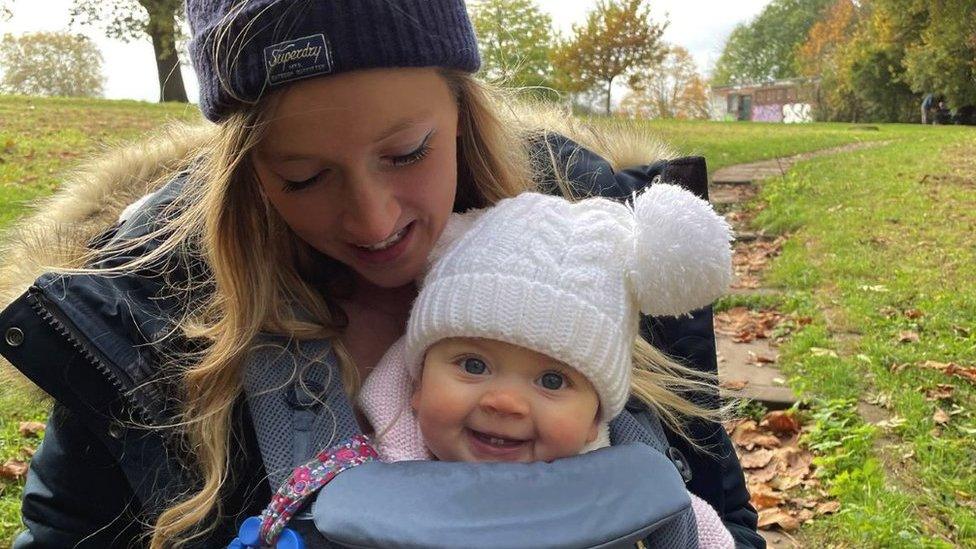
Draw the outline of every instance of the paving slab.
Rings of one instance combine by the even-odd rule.
[[[775,364],[779,352],[770,344],[769,340],[759,339],[746,343],[739,343],[726,336],[717,335],[716,341],[720,382],[747,382],[743,389],[734,391],[722,389],[725,396],[755,400],[760,402],[770,409],[782,409],[791,407],[798,399],[789,387],[785,386],[785,377]]]

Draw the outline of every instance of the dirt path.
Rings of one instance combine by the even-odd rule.
[[[784,320],[783,315],[772,309],[737,307],[715,315],[715,326],[720,380],[725,395],[758,401],[771,410],[787,408],[796,402],[796,396],[786,385],[786,379],[777,366],[778,356],[775,327]],[[772,177],[782,177],[796,162],[812,158],[878,146],[884,142],[869,142],[852,144],[788,157],[727,167],[717,171],[710,180],[709,189],[710,201],[731,223],[736,232],[733,261],[735,272],[732,293],[744,296],[776,295],[777,291],[762,287],[762,274],[772,259],[779,254],[785,239],[751,231],[752,216],[741,207],[757,194],[762,180]],[[760,530],[770,548],[799,547],[798,541],[782,530]]]
[[[856,143],[780,158],[722,168],[712,175],[709,186],[710,202],[729,220],[736,232],[734,263],[736,276],[731,289],[732,293],[741,295],[776,294],[776,290],[762,288],[761,277],[770,260],[778,254],[785,240],[751,231],[751,216],[740,207],[757,195],[760,181],[773,177],[782,177],[797,161],[880,146],[888,141]],[[769,409],[789,408],[797,398],[785,384],[785,377],[776,366],[778,356],[774,339],[774,327],[781,319],[772,311],[751,311],[744,308],[736,308],[716,315],[716,331],[720,378],[728,394],[761,402]]]

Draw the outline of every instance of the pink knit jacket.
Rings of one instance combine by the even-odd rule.
[[[375,447],[383,461],[428,460],[435,459],[424,444],[419,425],[410,408],[410,398],[413,386],[404,357],[404,337],[391,347],[366,379],[359,395],[358,404],[375,431]],[[696,519],[700,549],[734,549],[733,539],[714,509],[705,501],[690,493],[693,511]],[[597,440],[585,448],[585,452],[609,445],[608,428],[604,425]]]

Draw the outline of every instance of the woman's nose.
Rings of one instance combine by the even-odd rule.
[[[482,409],[488,412],[501,415],[520,416],[528,415],[529,411],[529,404],[527,399],[516,390],[511,388],[504,388],[487,391],[483,394],[479,403]]]
[[[346,201],[342,223],[344,230],[355,244],[364,245],[376,244],[391,236],[397,229],[396,225],[400,216],[399,206],[393,194],[380,183],[361,174],[349,178],[346,185],[347,195],[339,199]]]

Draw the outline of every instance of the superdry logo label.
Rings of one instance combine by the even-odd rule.
[[[294,80],[331,73],[333,69],[331,54],[324,34],[317,34],[275,44],[265,48],[264,54],[268,83],[273,86]]]

